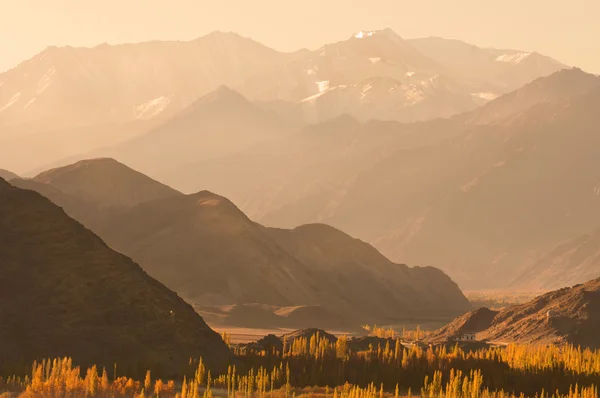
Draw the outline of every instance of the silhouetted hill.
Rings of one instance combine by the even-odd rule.
[[[522,112],[537,104],[546,103],[557,103],[571,97],[576,97],[585,94],[600,85],[600,77],[586,73],[576,67],[571,69],[564,69],[547,77],[539,78],[521,88],[490,102],[481,108],[465,115],[464,118],[470,123],[490,123],[496,121],[500,122],[508,116]]]
[[[275,113],[261,109],[236,92],[223,86],[196,101],[164,123],[145,134],[112,148],[105,148],[97,153],[101,155],[113,157],[143,172],[160,178],[165,172],[201,159],[208,159],[236,152],[255,144],[285,136],[292,128],[278,117]]]
[[[71,165],[47,171],[36,176],[34,180],[38,182],[51,185],[64,193],[78,198],[83,201],[95,204],[101,207],[131,207],[143,202],[181,195],[179,192],[144,175],[110,158],[101,158],[81,161]]]
[[[266,228],[252,221],[226,198],[204,191],[191,195],[177,194],[157,201],[153,195],[144,196],[140,189],[136,198],[141,204],[132,207],[118,206],[103,208],[73,195],[63,193],[50,182],[45,184],[29,180],[14,180],[18,184],[46,195],[87,226],[95,231],[115,249],[133,258],[151,275],[193,303],[199,311],[211,319],[226,324],[247,325],[248,321],[240,312],[253,310],[266,323],[280,322],[278,326],[295,327],[311,317],[319,320],[318,325],[333,327],[359,322],[380,322],[386,319],[400,319],[408,317],[449,317],[469,309],[469,304],[453,281],[437,269],[406,266],[392,263],[369,245],[326,225],[306,225],[290,231]],[[105,181],[107,175],[90,175],[82,186],[94,186],[95,177]],[[116,178],[113,191],[118,192],[132,185]],[[75,183],[68,186],[74,194],[80,191]]]
[[[74,195],[67,194],[50,184],[37,181],[33,179],[24,179],[18,178],[10,181],[10,184],[21,189],[30,190],[39,193],[64,210],[68,216],[80,222],[87,228],[93,231],[100,231],[106,222],[109,214],[120,209],[103,207],[98,204],[86,201]]]
[[[253,303],[239,304],[216,306],[205,306],[199,305],[193,306],[207,323],[221,327],[251,328],[262,329],[290,328],[292,329],[310,325],[321,328],[345,330],[353,330],[360,327],[357,322],[346,315],[339,314],[327,309],[322,305],[307,305],[281,306]]]
[[[146,203],[136,207],[126,214],[120,214],[101,235],[114,247],[135,259],[152,275],[193,302],[202,305],[214,305],[258,303],[282,306],[295,306],[318,305],[327,310],[352,319],[388,319],[412,316],[446,316],[464,311],[470,306],[454,282],[440,271],[432,268],[413,268],[391,263],[370,246],[327,226],[305,226],[296,231],[287,231],[268,229],[252,222],[227,199],[207,192],[201,192],[193,195]]]
[[[261,227],[251,221],[227,199],[203,190],[196,194],[144,203],[117,217],[101,234],[112,247],[137,260],[148,273],[195,304],[214,305],[257,303],[277,305],[306,304],[316,304],[315,289],[310,285],[308,277],[298,262],[271,240]]]
[[[0,169],[0,178],[5,179],[3,180],[9,181],[15,178],[18,178],[18,175],[6,170]]]
[[[70,218],[59,208],[37,193],[14,187],[0,179],[0,265],[0,280],[7,281],[0,290],[0,338],[5,342],[0,349],[0,354],[5,360],[30,362],[35,359],[68,356],[72,356],[76,363],[85,365],[95,363],[108,369],[116,362],[123,373],[135,371],[141,373],[148,368],[157,369],[157,373],[166,374],[184,369],[190,358],[202,356],[211,367],[223,368],[228,361],[229,351],[217,333],[211,330],[197,313],[177,295],[149,276],[130,259],[110,249],[102,240]]]
[[[568,343],[584,347],[599,348],[600,344],[598,337],[600,333],[600,279],[595,279],[584,284],[562,289],[542,295],[528,303],[509,307],[500,311],[493,311],[482,309],[475,310],[459,318],[430,336],[429,340],[433,342],[452,340],[461,337],[465,333],[475,333],[478,340],[487,340],[501,342],[530,343]]]
[[[450,278],[438,269],[431,267],[409,267],[403,264],[396,264],[390,261],[369,244],[354,238],[330,226],[322,224],[309,224],[290,230],[268,228],[267,232],[276,242],[321,280],[327,281],[327,288],[340,302],[339,306],[347,306],[344,312],[362,311],[380,319],[392,319],[399,313],[417,317],[424,314],[442,316],[452,313],[458,313],[463,309],[469,307],[469,303],[458,294],[459,289]],[[385,305],[386,302],[394,305]]]

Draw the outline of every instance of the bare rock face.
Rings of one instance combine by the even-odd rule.
[[[528,303],[509,307],[500,311],[492,311],[484,308],[472,311],[458,318],[429,337],[431,342],[453,341],[460,338],[466,334],[475,334],[478,340],[486,340],[506,343],[510,342],[519,343],[569,343],[585,347],[596,348],[600,347],[600,284],[600,279],[595,279],[583,284],[577,285],[570,288],[565,288],[542,295]]]
[[[190,357],[203,357],[212,368],[223,368],[229,359],[229,351],[217,333],[211,330],[197,313],[175,293],[148,275],[130,259],[112,250],[99,238],[38,193],[17,188],[0,179],[0,337],[5,343],[0,350],[0,356],[11,361],[30,361],[46,357],[72,356],[77,364],[87,365],[93,363],[111,369],[115,361],[122,372],[141,372],[155,366],[163,375],[185,369]]]

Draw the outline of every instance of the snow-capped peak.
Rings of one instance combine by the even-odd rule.
[[[361,29],[361,31],[355,34],[354,37],[354,38],[361,39],[365,37],[369,37],[373,36],[376,32],[377,31],[362,31]]]
[[[531,55],[531,53],[521,52],[517,53],[509,54],[505,54],[498,56],[495,60],[495,61],[515,64],[519,64],[520,63]]]

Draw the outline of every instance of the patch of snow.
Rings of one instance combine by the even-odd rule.
[[[527,58],[532,54],[530,53],[516,53],[512,54],[505,54],[498,56],[495,60],[495,61],[500,62],[510,63],[514,64],[518,64]]]
[[[56,73],[56,69],[52,67],[46,73],[40,80],[38,83],[36,93],[39,95],[43,93],[52,83],[53,79],[53,75]]]
[[[361,91],[361,95],[360,99],[362,100],[363,99],[367,96],[367,93],[372,89],[372,85],[373,84],[369,83],[367,85],[363,87]]]
[[[167,108],[171,101],[171,98],[166,96],[161,96],[151,100],[140,105],[135,108],[134,117],[137,119],[149,119],[158,115],[164,111]]]
[[[375,31],[361,31],[354,35],[355,38],[360,39],[364,38],[365,37],[370,37],[374,35],[375,33]]]
[[[381,61],[381,58],[377,57],[375,58],[369,58],[369,59],[373,65],[374,64],[375,64]]]
[[[310,102],[315,100],[326,93],[328,91],[325,91],[318,93],[311,96],[305,98],[300,101],[302,102]]]
[[[308,69],[307,72],[308,75],[315,75],[316,73],[314,69]]]
[[[482,92],[478,93],[472,93],[471,95],[478,98],[490,101],[495,99],[498,98],[498,95],[493,93],[489,93]]]
[[[15,104],[21,98],[22,94],[21,92],[16,93],[18,94],[13,95],[9,101],[4,106],[0,107],[0,112],[2,112],[9,108],[11,106]]]
[[[407,72],[406,75],[406,77],[411,77],[416,73],[414,72]]]
[[[411,85],[404,91],[406,103],[408,105],[414,105],[423,101],[425,98],[423,91],[417,86],[415,85]]]
[[[29,102],[28,100],[28,102],[24,107],[24,109],[26,109],[32,104],[36,101],[37,97],[32,98]]]
[[[331,83],[327,80],[325,81],[320,81],[316,82],[316,83],[318,87],[319,93],[321,93],[328,89],[329,87],[329,83]]]
[[[463,192],[467,193],[468,192],[475,186],[478,184],[480,178],[479,177],[475,177],[474,179],[460,188]]]

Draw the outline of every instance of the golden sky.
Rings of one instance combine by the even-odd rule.
[[[477,45],[537,51],[593,73],[600,73],[600,0],[303,0],[11,0],[0,0],[0,71],[5,70],[34,55],[50,45],[91,46],[105,42],[111,43],[134,42],[158,39],[163,40],[189,40],[216,30],[236,32],[279,50],[294,50],[304,47],[314,49],[328,42],[343,40],[355,32],[390,27],[405,38],[432,36],[460,39]]]

